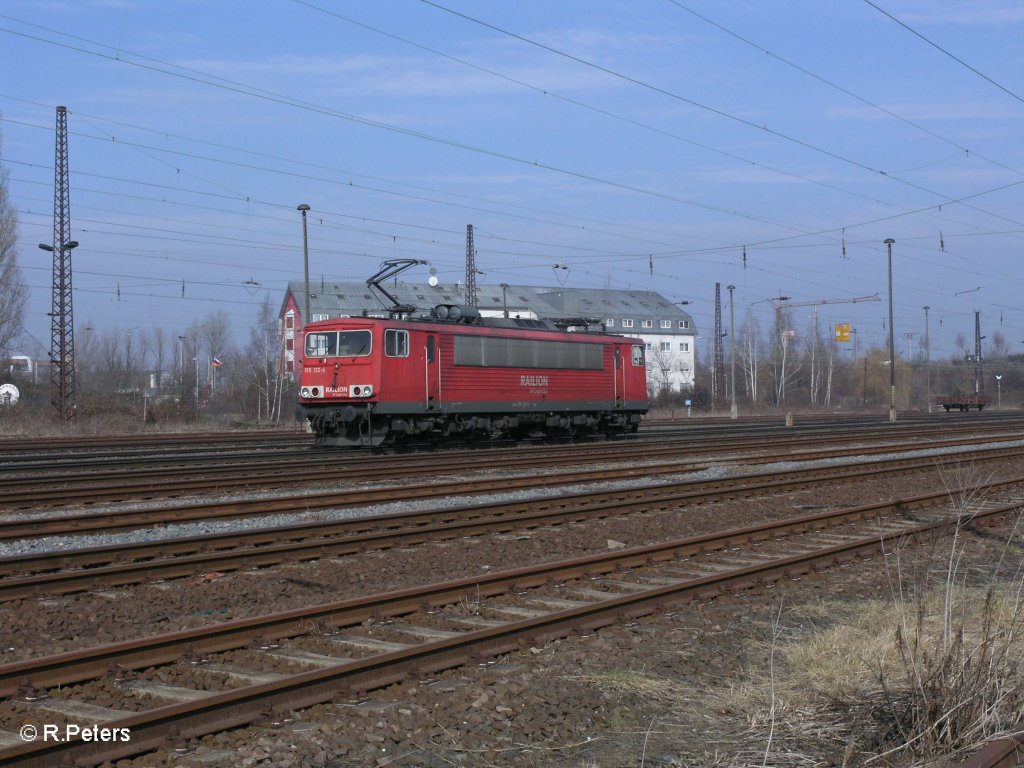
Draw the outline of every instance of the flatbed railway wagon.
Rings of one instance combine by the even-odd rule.
[[[570,331],[549,321],[519,318],[482,318],[473,307],[440,305],[422,319],[357,317],[333,319],[309,324],[305,329],[299,400],[319,446],[374,446],[592,434],[614,435],[636,431],[648,405],[644,342],[598,330]]]
[[[962,412],[970,411],[972,408],[976,408],[979,412],[991,403],[991,399],[988,395],[982,394],[972,394],[970,395],[944,395],[936,396],[936,403],[947,412],[954,410]]]

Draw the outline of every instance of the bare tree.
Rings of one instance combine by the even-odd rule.
[[[820,359],[819,350],[823,345],[820,333],[818,319],[818,308],[816,305],[813,309],[809,356],[810,364],[809,391],[810,404],[818,405],[822,382],[822,363]]]
[[[829,406],[832,400],[833,378],[835,372],[836,358],[839,353],[839,349],[837,343],[833,339],[826,343],[827,359],[828,357],[825,387],[824,404]]]
[[[756,405],[758,398],[758,348],[760,344],[760,327],[755,317],[748,311],[747,319],[740,330],[741,344],[738,348],[741,366],[743,370],[747,396],[752,405]]]
[[[166,360],[166,356],[168,349],[168,337],[163,326],[158,326],[153,330],[152,339],[153,371],[155,375],[155,383],[157,390],[162,390],[163,386],[163,377]]]
[[[228,316],[222,309],[211,313],[201,322],[201,336],[207,352],[212,358],[225,353],[230,335],[230,321]]]
[[[648,366],[653,369],[657,381],[658,393],[671,390],[670,377],[673,366],[673,357],[671,351],[662,349],[660,345],[652,344],[650,352],[648,354]]]
[[[792,327],[790,312],[776,309],[776,322],[773,329],[771,370],[773,374],[773,396],[776,407],[781,406],[797,378],[798,373],[801,367],[796,356],[796,334]]]
[[[76,337],[76,351],[75,360],[77,384],[77,390],[79,394],[95,394],[99,389],[100,383],[97,378],[98,362],[98,343],[97,336],[91,322],[87,322],[83,325],[75,329]]]
[[[216,374],[213,360],[223,358],[227,352],[230,336],[230,321],[228,316],[222,309],[211,313],[201,322],[201,334],[208,356],[210,386],[213,391]]]
[[[995,360],[998,359],[1005,359],[1009,353],[1009,346],[1005,337],[1000,331],[995,331],[992,336],[991,351],[988,358]]]
[[[28,296],[28,288],[22,277],[17,264],[17,250],[18,222],[16,213],[10,202],[8,194],[8,172],[0,161],[0,354],[8,355],[12,344],[22,332],[24,311]]]
[[[961,332],[956,334],[954,340],[954,344],[956,348],[956,360],[966,359],[967,340],[964,333]]]
[[[267,296],[260,306],[256,321],[251,330],[251,337],[246,356],[249,368],[250,379],[256,391],[257,399],[257,419],[267,419],[279,423],[281,416],[281,402],[285,385],[282,367],[277,318]]]
[[[89,361],[95,366],[92,375],[97,393],[114,394],[122,393],[128,389],[131,362],[134,354],[129,336],[117,330],[98,333],[93,344],[95,359]]]

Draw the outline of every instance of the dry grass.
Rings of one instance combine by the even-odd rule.
[[[965,484],[964,475],[957,475],[959,493],[951,493],[952,535],[906,544],[885,556],[892,597],[844,604],[825,604],[785,617],[785,629],[779,632],[777,616],[768,616],[763,629],[765,639],[752,655],[763,658],[765,667],[727,689],[708,690],[709,704],[719,710],[741,713],[753,734],[769,745],[759,762],[749,758],[744,764],[778,765],[779,751],[815,756],[837,765],[934,765],[940,760],[970,751],[1024,719],[1024,567],[1016,527],[998,555],[984,567],[968,567],[966,528],[981,498],[977,484]]]
[[[667,678],[654,676],[642,671],[620,670],[609,670],[568,678],[590,683],[604,690],[636,696],[648,701],[667,703],[675,701],[678,690],[677,682]]]
[[[762,640],[750,643],[745,656],[750,667],[730,681],[710,680],[704,685],[686,689],[640,675],[609,675],[603,683],[647,698],[666,713],[658,718],[663,745],[674,737],[687,766],[947,766],[1024,719],[1024,553],[1020,517],[1010,535],[993,548],[991,535],[970,529],[986,483],[968,466],[942,476],[949,492],[951,528],[939,536],[903,542],[883,558],[890,589],[889,598],[851,601],[824,601],[783,609],[781,603],[764,610],[757,633]]]

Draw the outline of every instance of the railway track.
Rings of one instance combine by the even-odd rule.
[[[509,532],[521,532],[540,527],[601,519],[616,515],[645,514],[697,504],[739,498],[761,498],[822,484],[848,483],[905,472],[926,471],[962,460],[958,455],[937,457],[896,459],[865,465],[861,463],[639,486],[623,489],[581,492],[516,501],[501,501],[425,511],[363,517],[159,540],[14,556],[0,559],[0,602],[191,576],[205,572],[258,568],[345,555],[363,551],[405,547],[425,542]],[[1024,455],[1024,447],[975,452],[975,461],[995,460]],[[915,504],[937,504],[949,494],[944,490],[916,499]],[[1024,477],[1013,477],[991,482],[993,487],[1010,487],[1024,482]]]
[[[32,438],[20,437],[0,438],[0,463],[34,453],[103,452],[132,449],[137,450],[163,450],[173,446],[185,446],[193,449],[197,446],[236,446],[243,444],[275,445],[280,443],[297,442],[312,444],[314,438],[303,430],[278,429],[263,431],[196,432],[109,435]]]
[[[962,768],[1016,768],[1024,762],[1024,725],[1019,725],[1007,736],[993,740],[968,759],[962,763]]]
[[[312,454],[306,452],[255,459],[244,457],[228,462],[206,456],[190,457],[179,466],[162,461],[157,465],[128,467],[103,463],[93,472],[71,471],[63,466],[12,473],[0,478],[0,507],[13,510],[136,499],[178,498],[202,491],[277,487],[307,483],[376,481],[393,478],[430,477],[456,472],[572,465],[603,462],[623,463],[684,454],[692,458],[722,454],[744,454],[751,459],[767,452],[764,438],[727,439],[704,445],[672,438],[625,443],[603,443],[594,445],[514,449],[510,451],[449,452],[439,455],[404,455],[401,461],[367,454],[336,453]],[[830,432],[779,436],[771,441],[772,460],[777,460],[781,451],[789,459],[807,456],[806,445],[813,445],[821,457],[828,455],[819,448],[831,444],[843,446],[830,455],[847,455],[855,442],[865,444],[856,451],[867,454],[924,447],[937,447],[1017,439],[1019,433],[1002,428],[974,438],[950,436],[946,431],[938,441],[933,430],[896,433],[872,430],[840,435]]]
[[[518,610],[519,620],[534,618],[543,620],[538,611],[580,606],[567,606],[567,602],[580,603],[596,602],[598,598],[587,591],[600,592],[613,597],[630,596],[630,587],[625,584],[670,586],[665,580],[680,581],[678,575],[657,568],[671,568],[679,561],[673,560],[662,566],[649,565],[641,566],[618,565],[614,572],[604,573],[595,568],[588,575],[572,581],[555,578],[563,586],[540,585],[525,595],[526,587],[514,586],[511,593],[477,598],[476,593],[467,588],[457,601],[434,606],[429,611],[406,614],[389,619],[374,615],[364,621],[370,629],[344,624],[335,625],[326,620],[313,620],[296,634],[277,637],[255,637],[236,647],[181,655],[159,669],[178,668],[185,679],[193,670],[199,678],[195,687],[189,682],[167,685],[154,681],[148,668],[144,666],[123,672],[115,678],[108,674],[89,676],[70,684],[57,683],[57,689],[48,689],[41,683],[34,686],[35,690],[23,689],[8,697],[8,702],[15,702],[26,717],[48,722],[99,722],[106,727],[113,727],[126,718],[140,718],[139,731],[133,730],[133,741],[144,736],[154,744],[166,744],[169,731],[163,728],[163,716],[153,719],[155,709],[162,710],[188,704],[187,697],[197,704],[204,702],[207,708],[190,716],[181,712],[171,718],[169,728],[179,734],[173,743],[180,745],[187,736],[222,729],[230,716],[237,719],[240,712],[259,710],[258,718],[264,718],[273,710],[283,713],[299,705],[300,696],[308,697],[310,687],[333,691],[330,697],[347,695],[355,699],[362,699],[365,691],[378,686],[364,676],[372,674],[408,676],[420,674],[431,675],[430,670],[444,668],[437,657],[413,650],[418,647],[422,651],[438,641],[452,640],[446,650],[439,651],[441,658],[458,664],[458,656],[476,663],[489,654],[487,642],[499,642],[496,637],[475,645],[467,632],[474,631],[472,624],[473,618],[482,616],[496,626],[477,628],[500,630],[498,623],[502,607],[508,612],[504,618],[509,619]],[[243,544],[252,558],[267,558],[264,562],[251,561],[249,565],[273,564],[273,558],[278,558],[277,562],[294,562],[302,559],[317,546],[334,543],[342,545],[342,538],[349,535],[344,532],[322,530],[317,533],[312,526],[301,534],[301,538],[286,540],[274,540],[272,531],[253,532],[266,538],[230,544],[228,538],[238,539],[237,535],[223,537],[220,543],[207,549],[213,542],[200,543],[197,536],[183,542],[172,541],[164,543],[173,547],[178,544],[200,546],[210,557],[235,556],[238,544]],[[585,518],[554,514],[555,510],[536,510],[532,520],[513,521],[511,512],[487,516],[478,514],[475,524],[472,519],[459,522],[452,521],[449,531],[444,532],[444,525],[439,526],[436,535],[442,537],[481,535],[491,531],[508,531],[510,522],[514,522],[517,530],[544,525],[559,525],[563,522]],[[841,455],[850,451],[838,447],[825,450],[809,450],[793,432],[780,430],[759,441],[740,434],[729,437],[730,449],[737,457],[745,451],[750,455],[748,461],[777,460],[779,456],[753,456],[759,452],[763,454],[767,446],[773,449],[785,443],[794,452],[786,457],[795,459],[822,458],[828,454]],[[423,522],[404,521],[409,524],[373,535],[355,534],[348,543],[363,549],[377,547],[403,547],[425,539],[427,524]],[[154,549],[146,553],[137,553],[126,557],[126,552],[102,555],[94,562],[66,563],[64,567],[93,571],[98,571],[108,567],[100,562],[104,556],[110,559],[130,559],[142,574],[147,561],[158,568],[173,567],[174,553],[160,554]],[[869,451],[877,453],[893,451],[936,448],[945,443],[949,444],[963,442],[958,440],[935,440],[935,430],[914,428],[910,433],[901,431],[899,444],[873,446]],[[113,703],[107,713],[89,709],[89,694],[101,679],[108,690],[112,685],[123,689],[126,701],[131,698],[131,707],[140,710],[134,715],[120,710],[120,701]],[[728,555],[716,560],[715,555],[687,555],[685,562],[689,564],[707,557],[708,567],[701,573],[686,573],[689,580],[696,582],[704,576],[716,577],[724,566],[737,557],[735,550],[743,544],[735,544]],[[806,534],[812,538],[800,543],[797,533],[786,537],[788,551],[811,544],[811,539],[817,539],[817,545],[844,543],[853,532],[848,528],[833,532]],[[66,759],[83,759],[85,765],[101,760],[98,756],[90,757],[84,753],[69,752],[64,755],[49,753],[42,755],[19,755],[18,759],[39,761],[11,764],[48,765]],[[246,697],[241,698],[225,688],[247,682],[242,688],[256,688],[279,683],[283,687],[254,703]],[[524,642],[542,643],[548,632],[548,625],[542,622],[533,632],[526,631],[512,639],[503,636],[502,642],[519,646]],[[381,658],[406,649],[394,647],[405,645],[415,655],[408,658],[405,667],[387,667],[379,664]],[[991,425],[997,438],[987,437],[973,438],[974,443],[1009,441],[1016,438],[1004,424],[998,427]],[[700,456],[694,456],[692,461],[655,461],[658,465],[675,466],[678,471],[692,471],[703,466]],[[846,435],[838,435],[832,430],[807,430],[806,437],[816,433],[815,443],[822,446],[830,433],[835,440],[847,443],[854,441]],[[436,461],[445,454],[388,457],[394,463],[404,463],[411,459],[436,462],[432,473],[437,474]],[[624,620],[623,616],[642,613],[646,610],[641,603],[619,614],[607,614],[605,623]],[[563,630],[555,626],[550,637],[575,631],[587,632],[590,625],[580,622]],[[941,522],[942,513],[923,502],[917,510],[919,516],[934,516]],[[190,570],[229,570],[237,566],[225,563],[222,567],[193,563]],[[665,603],[693,599],[683,589],[663,599]],[[874,429],[875,438],[857,439],[891,439],[898,433],[885,429]],[[694,588],[698,597],[711,593],[720,587],[697,584]],[[764,547],[772,547],[770,537],[751,558],[762,559],[770,554]],[[0,572],[0,584],[19,577],[13,572]],[[903,520],[886,530],[898,535],[899,526],[913,525],[909,520]],[[630,510],[624,507],[620,512],[613,511],[616,502],[612,501],[606,515],[629,514]],[[612,450],[640,445],[638,441],[609,445]],[[252,661],[254,656],[275,660],[264,667]],[[218,702],[223,696],[237,697],[222,704],[234,713],[229,716]],[[8,718],[0,723],[0,729],[11,730],[16,723]],[[339,673],[320,677],[317,681],[298,679],[313,674]],[[357,550],[331,549],[322,553],[330,556]],[[193,731],[178,728],[183,723],[192,723],[201,729]],[[606,468],[587,471],[594,474],[603,473],[603,479],[611,479]],[[683,443],[688,456],[692,455],[694,440]],[[174,574],[167,570],[166,575],[148,575],[141,578],[172,578]],[[361,671],[352,666],[347,673],[340,667],[345,664],[361,665]],[[237,463],[244,464],[247,457],[236,451]],[[602,513],[591,508],[599,502],[589,505],[595,518],[603,517]],[[0,732],[0,747],[10,741]],[[878,545],[877,528],[870,524],[874,532],[872,539]],[[177,550],[177,556],[191,556],[185,549]],[[0,764],[6,764],[7,753],[0,753]],[[279,666],[285,661],[296,669],[284,669]],[[990,763],[980,763],[971,768],[988,768]],[[139,457],[144,464],[158,457]],[[446,638],[438,633],[453,632],[459,633]],[[606,455],[603,459],[592,459],[613,463],[613,459]],[[284,456],[289,449],[280,449],[275,455]],[[254,721],[246,714],[239,723]],[[61,593],[72,589],[57,588],[51,592]],[[50,588],[44,586],[37,594],[46,594]],[[904,509],[891,513],[897,520]],[[227,547],[232,551],[217,551],[216,546]],[[680,565],[679,571],[689,571],[689,565]],[[566,597],[567,590],[575,590],[578,594]],[[1021,479],[1005,479],[1002,483],[1009,484]],[[380,457],[364,457],[369,461],[380,461]],[[342,459],[358,458],[347,452]],[[934,468],[935,460],[928,460],[928,468]],[[754,576],[770,581],[774,576]],[[590,450],[598,445],[575,447]],[[547,447],[537,451],[550,453],[552,449]],[[394,534],[407,537],[388,540]],[[360,537],[367,539],[362,544],[355,544]],[[770,493],[770,489],[761,489],[762,495]],[[636,579],[625,576],[627,572],[636,575]],[[856,453],[868,453],[867,449],[858,449]],[[246,567],[243,556],[237,562]],[[648,451],[656,442],[647,442]],[[452,616],[469,621],[457,622]],[[92,586],[102,586],[103,582],[94,582]],[[223,759],[230,762],[231,755],[227,754]],[[526,616],[524,611],[532,612],[535,616]],[[88,716],[97,716],[97,720],[90,721]],[[724,450],[720,446],[706,450]],[[415,642],[416,633],[423,642]],[[474,456],[461,451],[460,456]],[[746,448],[738,447],[744,442],[748,443]],[[288,547],[296,547],[291,553],[287,551]],[[271,715],[272,720],[285,719]],[[641,501],[636,509],[644,509]],[[668,453],[662,458],[671,458],[672,454]],[[774,554],[781,559],[782,551]],[[37,575],[52,575],[37,571]],[[315,454],[322,459],[326,454]],[[635,456],[626,460],[637,461]],[[236,461],[230,457],[226,463]],[[909,528],[904,528],[902,533],[906,534]],[[280,546],[280,551],[270,551]],[[811,568],[821,567],[812,563]]]
[[[219,443],[207,444],[200,439],[190,443],[182,435],[165,444],[152,439],[135,444],[127,443],[117,448],[113,441],[100,452],[88,453],[87,447],[76,440],[56,439],[44,442],[7,440],[7,449],[0,447],[0,470],[23,475],[59,474],[71,471],[102,471],[182,466],[210,461],[241,462],[253,459],[253,451],[267,452],[269,457],[329,461],[334,457],[359,463],[381,459],[378,452],[354,450],[312,450],[311,438],[303,433],[285,432],[270,441],[247,437],[249,433],[227,433]],[[964,421],[953,423],[926,422],[896,425],[839,421],[833,424],[803,424],[795,428],[773,425],[731,427],[727,424],[714,427],[677,427],[647,430],[639,434],[638,440],[663,440],[675,438],[697,449],[709,450],[718,445],[742,445],[764,440],[770,435],[786,442],[822,437],[835,440],[841,434],[860,440],[890,440],[895,434],[907,438],[971,433],[980,434],[1016,431],[1024,424],[1024,416],[980,424]],[[591,441],[516,445],[480,443],[474,451],[443,449],[430,452],[429,457],[464,456],[493,450],[542,453],[551,451],[553,446],[607,446],[613,449],[627,449],[635,440]],[[50,445],[43,453],[31,449],[36,445]],[[417,452],[402,454],[403,458],[418,457]]]
[[[872,555],[910,537],[941,531],[969,516],[975,525],[1020,509],[1021,499],[981,503],[959,510],[918,497],[822,513],[615,552],[526,567],[214,625],[0,666],[0,694],[17,704],[18,715],[4,722],[0,742],[18,741],[11,731],[20,724],[101,722],[107,729],[127,729],[131,740],[102,743],[82,740],[19,743],[0,750],[0,763],[6,766],[52,766],[64,761],[91,765],[156,749],[174,732],[180,740],[252,723],[270,712],[287,712],[342,696],[359,698],[367,691],[409,678],[428,678],[441,670],[515,651],[523,643],[539,645],[572,632],[588,633],[609,624],[675,608],[690,601],[760,585]],[[135,712],[89,702],[95,681],[106,678],[111,669],[120,670],[113,680]],[[154,682],[150,671],[171,666],[179,671],[175,685]],[[283,672],[268,660],[293,662],[296,670]],[[913,520],[905,516],[906,509],[915,509]],[[223,682],[211,687],[211,677]]]
[[[338,509],[365,505],[571,485],[659,475],[670,475],[696,471],[707,466],[701,462],[683,461],[611,468],[586,469],[567,472],[495,477],[444,482],[433,480],[424,483],[389,487],[304,493],[248,499],[188,503],[105,512],[85,512],[43,517],[33,515],[0,520],[0,541],[121,531],[193,521],[211,521],[331,508]],[[705,494],[716,488],[735,488],[745,483],[792,483],[812,481],[823,477],[859,479],[869,476],[882,476],[897,471],[908,472],[935,468],[936,462],[948,462],[950,458],[903,456],[864,465],[863,461],[850,462],[845,468],[826,467],[779,471],[729,478],[695,481]],[[1014,445],[996,447],[976,448],[952,455],[957,461],[967,456],[976,461],[1010,458],[1024,455],[1024,446]],[[848,448],[790,454],[790,460],[813,460],[848,454]],[[691,481],[653,486],[658,494],[687,486]],[[607,491],[595,491],[596,496],[607,495]],[[875,450],[891,452],[892,446]],[[750,464],[752,459],[744,457],[740,460]],[[959,446],[965,441],[953,441]]]

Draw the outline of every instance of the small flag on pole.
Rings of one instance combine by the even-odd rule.
[[[212,363],[214,367],[219,367],[222,365],[222,361],[218,358],[214,357],[212,360]]]

